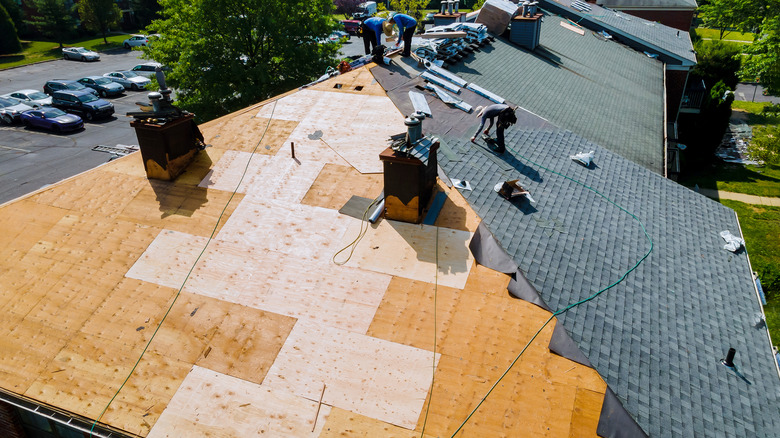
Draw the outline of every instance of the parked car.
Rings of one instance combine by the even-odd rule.
[[[10,97],[18,99],[23,103],[32,107],[37,108],[42,106],[51,104],[51,97],[39,91],[31,89],[25,89],[13,92],[3,96],[4,97]]]
[[[25,111],[32,109],[33,108],[23,103],[18,99],[10,97],[0,97],[0,121],[9,125],[19,120],[20,114]]]
[[[329,35],[328,40],[331,42],[339,42],[343,43],[347,41],[351,38],[349,33],[342,31],[334,31]]]
[[[53,102],[53,106],[69,113],[75,113],[81,115],[84,120],[90,121],[94,118],[111,116],[114,112],[114,105],[106,100],[99,98],[87,91],[57,91],[52,94]]]
[[[83,90],[87,90],[91,92],[96,96],[98,96],[98,91],[93,89],[85,86],[77,81],[73,80],[68,80],[56,79],[54,80],[47,81],[43,88],[44,93],[51,95],[55,91],[65,90],[78,91]]]
[[[129,38],[123,41],[123,47],[127,49],[134,47],[147,46],[149,43],[149,38],[145,35],[134,35]]]
[[[137,90],[145,89],[151,83],[150,79],[139,75],[131,71],[117,71],[104,74],[103,76],[121,85],[126,89]]]
[[[73,47],[69,48],[62,48],[62,54],[64,59],[74,59],[84,61],[96,61],[100,59],[100,55],[96,52],[88,50],[82,47]]]
[[[88,87],[96,90],[101,97],[113,96],[121,94],[124,92],[124,88],[121,84],[116,83],[109,79],[101,76],[89,76],[78,80],[78,82]]]
[[[56,132],[63,132],[77,130],[83,128],[83,120],[78,116],[73,114],[69,114],[59,109],[49,106],[45,106],[40,108],[22,112],[20,116],[21,121],[25,126],[42,128]]]
[[[155,68],[159,66],[164,70],[168,70],[159,63],[153,62],[146,62],[148,63],[139,64],[133,67],[133,68],[129,70],[139,75],[144,76],[150,78],[155,75]]]
[[[345,31],[352,35],[358,35],[360,29],[361,21],[359,20],[341,20],[340,23],[344,28]]]

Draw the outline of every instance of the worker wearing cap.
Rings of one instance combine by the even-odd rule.
[[[483,108],[477,107],[478,114],[476,116],[481,118],[481,123],[477,131],[471,139],[472,142],[476,143],[476,138],[480,131],[484,127],[486,120],[490,123],[483,133],[484,135],[489,136],[489,133],[494,123],[494,120],[497,116],[498,120],[497,125],[496,152],[500,154],[505,152],[504,134],[504,130],[517,122],[517,118],[515,114],[515,109],[505,104],[495,104]]]
[[[404,46],[402,56],[406,57],[410,56],[411,46],[411,41],[417,25],[417,20],[410,16],[398,13],[392,16],[388,21],[391,25],[396,25],[399,29],[399,40],[396,46],[400,45],[401,37],[403,38]]]
[[[371,17],[361,23],[361,28],[364,44],[365,54],[367,55],[372,53],[373,49],[381,45],[381,36],[383,29],[383,24],[385,23],[385,19],[380,17]]]

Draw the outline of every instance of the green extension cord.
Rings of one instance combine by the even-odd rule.
[[[574,303],[570,304],[563,308],[554,312],[531,338],[505,371],[490,388],[477,405],[450,437],[453,438],[457,435],[479,408],[491,393],[517,362],[530,345],[538,336],[541,332],[555,317],[564,313],[571,309],[594,299],[604,292],[614,287],[620,283],[632,272],[650,255],[653,250],[654,244],[642,221],[633,214],[597,190],[575,179],[546,167],[529,159],[521,154],[517,154],[517,156],[540,168],[569,180],[595,193],[616,207],[630,216],[639,223],[644,234],[648,241],[650,246],[646,253],[627,271],[617,280],[588,297]]]

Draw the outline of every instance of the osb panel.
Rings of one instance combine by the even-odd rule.
[[[85,322],[80,330],[81,332],[103,338],[131,349],[144,345],[149,339],[165,313],[177,291],[176,289],[161,286],[129,278],[125,278],[114,288],[108,296]]]
[[[351,167],[334,164],[326,164],[302,200],[302,204],[338,210],[354,195],[372,199],[376,198],[381,193],[383,186],[383,176],[379,174],[362,174]]]
[[[83,264],[76,264],[68,271],[44,298],[31,308],[25,318],[33,321],[37,321],[65,334],[72,335],[81,328],[84,323],[100,305],[122,278],[122,273],[114,273],[100,272],[97,276],[94,268]]]
[[[67,335],[35,321],[25,320],[19,315],[4,312],[0,312],[0,365],[0,387],[22,394],[25,393],[38,376],[42,374],[49,363],[67,343],[69,339]]]
[[[569,437],[571,438],[590,437],[597,437],[596,432],[601,412],[606,384],[600,392],[579,388],[576,394]]]
[[[309,400],[270,388],[265,385],[259,385],[196,366],[189,373],[147,438],[207,437],[214,438],[263,436],[278,437],[316,437],[321,434],[330,410],[328,405],[319,403],[319,398]]]
[[[189,185],[197,185],[220,158],[226,150],[208,147],[205,150],[199,151],[183,173],[174,181],[178,184]],[[135,152],[119,159],[112,161],[99,169],[103,171],[119,173],[137,177],[143,180],[147,179],[142,157],[140,152]]]
[[[359,94],[365,94],[377,96],[385,96],[386,94],[382,87],[373,76],[368,68],[359,68],[311,86],[310,89],[324,91]]]
[[[269,121],[269,117],[257,117],[254,112],[250,111],[235,116],[222,122],[204,129],[203,132],[206,144],[210,145],[216,148],[261,154],[275,155],[298,124],[294,121],[280,119],[274,116]]]
[[[3,292],[0,296],[0,314],[13,313],[17,315],[24,316],[45,297],[51,292],[53,288],[67,272],[74,268],[72,263],[57,261],[36,255],[28,254],[11,268],[0,273],[0,286]]]
[[[341,157],[362,173],[382,173],[382,166],[377,155],[387,147],[387,141],[390,136],[405,131],[402,116],[387,96],[375,96],[346,93],[338,93],[309,89],[305,89],[279,100],[274,110],[272,104],[264,105],[257,114],[262,117],[270,117],[273,108],[273,119],[296,120],[301,122],[295,131],[315,134],[325,142]]]
[[[240,193],[246,193],[247,189],[260,175],[263,169],[271,158],[270,156],[229,150],[227,149],[219,160],[198,185],[200,187],[231,192],[235,190]]]
[[[419,432],[392,425],[388,423],[361,415],[342,409],[333,407],[331,410],[320,438],[373,438],[377,437],[388,438],[421,438]],[[430,435],[426,434],[422,437],[433,437]]]
[[[473,258],[467,246],[472,237],[469,232],[423,225],[417,225],[387,220],[383,220],[378,223],[371,225],[364,237],[358,244],[351,258],[346,265],[416,280],[424,281],[461,289],[465,285]],[[345,233],[341,247],[345,246],[358,236],[361,224],[356,220]],[[342,254],[336,259],[341,261],[347,258]]]
[[[290,332],[295,324],[296,319],[239,305],[233,305],[228,311],[204,353],[197,361],[196,365],[258,384],[262,382]]]
[[[326,389],[322,397],[323,403],[344,409],[410,429],[414,427],[422,409],[422,403],[430,386],[431,372],[436,359],[431,352],[337,329],[299,321],[289,336],[266,378],[264,385],[313,400],[319,399],[324,385]]]
[[[437,189],[447,194],[447,198],[434,225],[442,227],[475,232],[481,220],[458,190],[453,188],[449,188],[440,181],[437,181]]]
[[[60,219],[67,214],[69,210],[39,204],[30,199],[25,199],[5,205],[0,210],[0,227],[3,231],[0,235],[0,272],[6,271],[20,261],[31,247],[49,231]]]
[[[525,364],[533,360],[522,358],[507,374],[482,405],[460,431],[458,436],[523,437],[568,437],[577,387],[551,382],[537,372],[526,369]],[[442,355],[436,374],[426,428],[426,432],[434,436],[451,436],[504,371],[507,364],[477,364],[466,359]],[[418,431],[422,428],[424,411],[417,426]]]
[[[223,227],[217,237],[220,240],[246,247],[257,247],[293,256],[320,264],[326,264],[334,253],[341,249],[341,239],[347,228],[355,220],[340,214],[335,210],[298,204],[289,204],[284,202],[255,200],[246,198]]]
[[[111,404],[100,422],[140,435],[147,435],[191,369],[191,364],[179,361],[147,351],[125,385]],[[116,386],[113,390],[118,390],[120,386]]]
[[[101,169],[96,169],[82,174],[77,178],[73,178],[33,196],[33,200],[37,203],[67,209],[82,215],[89,213],[108,219],[114,218],[121,212],[134,196],[140,192],[147,183],[144,179]]]
[[[217,221],[224,208],[224,215],[220,222],[220,226],[227,220],[232,212],[244,196],[237,193],[227,205],[231,197],[231,193],[189,186],[181,186],[173,183],[160,181],[149,181],[147,186],[142,189],[127,205],[118,217],[118,219],[145,225],[181,231],[202,236],[209,236],[217,225]]]
[[[213,240],[185,286],[186,291],[297,318],[303,318],[361,333],[365,333],[390,280],[389,276],[331,264],[326,260],[303,259],[298,256]],[[165,231],[160,235],[128,273],[129,277],[179,288],[206,241],[183,233]]]
[[[231,192],[235,190],[253,198],[272,199],[293,203],[298,203],[309,188],[322,168],[323,162],[304,159],[292,159],[288,154],[282,154],[272,157],[262,155],[237,152],[228,152],[213,170],[201,181],[200,186]]]

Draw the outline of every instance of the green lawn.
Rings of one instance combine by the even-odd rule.
[[[726,40],[740,41],[748,43],[752,43],[754,40],[754,33],[743,33],[735,31],[730,31],[725,34],[723,39]],[[720,39],[720,34],[719,30],[699,27],[694,29],[694,31],[698,38],[706,38],[716,40]]]
[[[737,212],[753,270],[759,273],[768,301],[764,309],[767,316],[767,324],[775,344],[780,344],[780,207],[775,207],[752,205],[734,201],[722,200],[721,203],[733,209]]]
[[[0,56],[0,70],[12,67],[30,64],[48,60],[61,58],[61,52],[57,43],[50,41],[22,41],[23,51],[18,54]],[[96,51],[102,51],[120,47],[123,40],[127,38],[128,34],[121,33],[108,36],[109,44],[104,44],[102,37],[90,37],[68,40],[64,45],[70,47],[75,46],[79,46]]]
[[[763,166],[756,166],[725,163],[720,163],[713,169],[703,174],[688,176],[683,183],[687,186],[692,187],[699,184],[699,187],[760,196],[780,197],[780,165],[770,164]],[[738,101],[734,101],[731,107],[735,110],[743,110],[747,112],[747,124],[753,128],[754,138],[771,133],[775,126],[780,125],[780,116],[772,116],[762,115],[761,110],[769,103]]]

